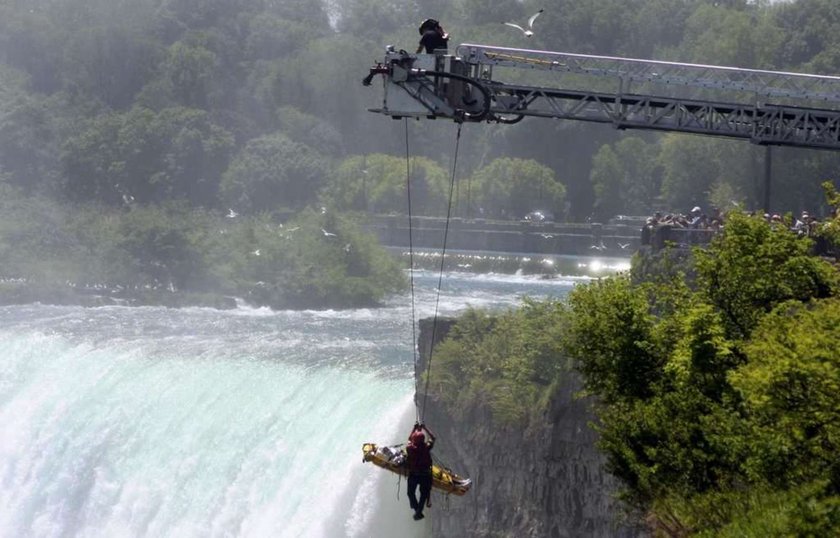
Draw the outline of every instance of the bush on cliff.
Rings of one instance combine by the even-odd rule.
[[[825,260],[809,255],[810,243],[783,229],[772,229],[761,219],[733,213],[724,230],[706,250],[696,250],[683,268],[669,263],[666,271],[643,280],[623,275],[576,287],[567,303],[527,301],[521,309],[494,315],[473,309],[459,319],[446,341],[437,346],[429,389],[455,416],[480,408],[489,409],[495,422],[508,425],[539,412],[570,363],[583,374],[585,392],[596,397],[600,445],[610,471],[621,480],[623,499],[647,515],[646,521],[658,536],[840,536],[840,416],[835,401],[840,388],[840,271]]]
[[[526,300],[522,308],[499,314],[491,314],[483,310],[471,309],[461,316],[445,341],[436,347],[434,354],[435,365],[430,374],[429,391],[457,414],[485,406],[491,410],[494,419],[503,424],[516,423],[540,407],[540,402],[549,392],[552,384],[568,365],[562,358],[560,349],[567,329],[565,305],[555,301],[540,302]]]
[[[773,534],[796,535],[809,528],[817,535],[838,535],[840,525],[840,447],[836,442],[840,420],[831,403],[840,386],[840,360],[836,348],[840,337],[840,273],[827,262],[809,254],[810,243],[783,229],[773,229],[761,219],[732,213],[722,234],[705,250],[695,250],[691,288],[675,271],[662,280],[632,283],[623,276],[574,289],[569,300],[571,322],[564,350],[578,362],[587,391],[597,397],[601,446],[611,471],[622,480],[624,499],[651,514],[649,520],[661,535],[754,535],[771,523],[764,517],[774,509]]]

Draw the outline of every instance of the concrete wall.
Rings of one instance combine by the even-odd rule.
[[[602,255],[628,257],[640,246],[640,227],[627,225],[578,224],[552,223],[536,223],[513,221],[487,221],[480,219],[467,220],[457,218],[450,221],[446,245],[448,249],[514,253],[576,255]],[[368,219],[364,226],[369,231],[376,234],[384,246],[409,248],[409,229],[407,216],[375,216]],[[446,219],[422,217],[414,217],[412,221],[412,240],[414,248],[442,248]]]

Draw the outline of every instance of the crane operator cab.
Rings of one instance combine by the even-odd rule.
[[[413,54],[387,46],[384,62],[375,64],[362,82],[366,86],[370,85],[375,75],[383,74],[384,88],[382,107],[370,111],[389,115],[395,119],[410,117],[434,119],[438,117],[452,119],[458,122],[484,120],[489,109],[491,95],[479,82],[469,77],[469,66],[461,59],[443,50],[431,54],[419,53]]]

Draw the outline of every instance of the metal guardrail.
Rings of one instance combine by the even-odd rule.
[[[457,47],[456,54],[469,63],[517,67],[529,67],[536,69],[614,78],[627,82],[653,83],[701,88],[740,91],[766,97],[779,97],[823,101],[840,107],[840,77],[720,66],[569,53],[500,47],[465,43]]]

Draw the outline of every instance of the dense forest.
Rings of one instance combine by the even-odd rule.
[[[307,206],[332,212],[404,212],[406,125],[366,111],[377,105],[382,92],[359,83],[388,43],[412,51],[418,42],[417,25],[425,16],[440,19],[456,44],[466,41],[552,50],[830,74],[840,72],[840,11],[832,0],[773,2],[741,0],[556,0],[552,2],[467,0],[326,1],[300,0],[34,0],[0,5],[0,188],[6,211],[0,215],[2,278],[30,277],[21,268],[37,273],[50,255],[80,245],[73,264],[56,257],[51,265],[68,269],[59,277],[75,281],[86,275],[127,273],[126,267],[154,263],[133,280],[184,287],[171,252],[203,249],[193,224],[215,216],[214,226],[223,233],[224,215],[234,214],[254,228],[258,217],[281,223]],[[466,125],[456,180],[469,183],[470,200],[456,199],[456,216],[482,207],[487,217],[518,218],[531,209],[547,210],[565,220],[607,219],[616,214],[649,214],[654,208],[685,212],[692,205],[759,207],[764,151],[746,143],[677,134],[622,133],[605,126],[533,119],[514,126]],[[416,213],[445,214],[455,127],[451,122],[409,122]],[[774,211],[826,212],[820,182],[834,177],[840,158],[832,152],[780,148],[774,160]],[[522,19],[544,7],[537,34],[528,41],[501,21]],[[96,228],[87,235],[122,234],[112,250],[76,229],[82,221]],[[218,275],[203,251],[197,264]],[[252,242],[233,245],[255,252],[264,250]],[[229,280],[211,280],[216,285],[239,286]],[[124,218],[130,212],[147,212],[133,220]],[[181,228],[162,230],[169,221]],[[98,255],[98,268],[86,262]],[[250,265],[236,273],[259,271]]]
[[[836,404],[840,377],[840,270],[829,261],[811,254],[812,241],[782,227],[773,227],[760,217],[732,210],[724,229],[705,250],[698,248],[690,255],[666,249],[653,258],[635,260],[632,272],[575,287],[567,301],[527,302],[522,308],[501,314],[475,310],[461,317],[437,351],[429,385],[431,394],[457,417],[477,408],[490,410],[497,428],[509,423],[540,424],[550,403],[573,369],[579,372],[596,411],[601,451],[607,456],[607,469],[621,481],[621,495],[631,516],[658,537],[753,537],[776,536],[823,537],[840,535],[840,415]]]
[[[800,0],[795,2],[663,0],[611,0],[538,2],[461,0],[455,2],[354,0],[338,2],[290,0],[134,0],[38,0],[0,5],[0,172],[4,184],[61,199],[121,206],[126,198],[143,205],[180,199],[201,207],[235,207],[242,214],[281,207],[302,207],[326,196],[343,205],[353,202],[336,194],[360,174],[353,163],[370,156],[378,166],[367,173],[370,201],[379,210],[403,208],[380,191],[399,170],[403,148],[403,125],[365,111],[376,104],[380,93],[358,84],[388,43],[411,51],[417,44],[417,22],[430,15],[442,21],[455,43],[467,41],[553,50],[826,74],[840,73],[840,14],[831,0]],[[620,133],[603,126],[533,119],[518,126],[468,125],[459,180],[474,179],[476,193],[486,205],[511,203],[530,194],[499,187],[493,180],[553,181],[566,187],[548,203],[561,205],[565,194],[571,219],[581,220],[597,209],[604,218],[616,213],[645,214],[655,202],[680,211],[686,206],[734,200],[754,207],[760,198],[755,181],[762,168],[763,152],[745,143],[696,136]],[[831,176],[839,161],[832,152],[780,149],[776,174],[779,211],[823,208],[819,183]],[[424,156],[420,180],[435,185],[451,159],[452,127],[449,123],[417,122],[412,125],[413,153]],[[528,41],[500,21],[521,20],[538,7],[545,7],[537,34]],[[518,168],[498,159],[520,159]]]

